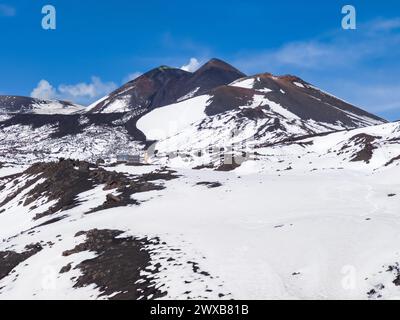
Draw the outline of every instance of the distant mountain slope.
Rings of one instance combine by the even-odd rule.
[[[246,133],[241,133],[234,137],[224,136],[225,132],[206,130],[200,134],[189,130],[155,144],[156,153],[152,153],[151,163],[186,168],[203,168],[216,169],[224,167],[230,170],[237,169],[237,173],[266,173],[273,174],[280,172],[299,174],[308,174],[312,172],[347,170],[366,172],[372,172],[400,167],[400,123],[396,122],[337,132],[328,132],[297,136],[276,136],[272,132],[268,134],[269,138],[264,140],[247,139]],[[233,124],[228,123],[223,125],[231,129]],[[248,123],[246,128],[250,131],[251,127]]]
[[[37,114],[16,114],[0,115],[0,161],[7,161],[18,164],[54,160],[61,157],[85,159],[94,162],[99,159],[106,159],[115,158],[120,154],[127,154],[134,153],[138,149],[142,149],[145,138],[141,132],[136,129],[135,119],[128,115],[114,113],[116,114],[49,115]]]
[[[156,147],[160,154],[167,154],[176,152],[189,153],[194,150],[203,151],[208,148],[226,148],[234,144],[257,146],[275,144],[292,139],[382,124],[386,121],[327,93],[294,76],[275,76],[269,73],[247,76],[222,60],[212,59],[194,73],[166,67],[157,68],[132,81],[86,109],[67,102],[57,101],[45,101],[26,97],[0,96],[0,159],[25,162],[58,157],[72,157],[90,161],[100,158],[114,159],[118,153],[134,153],[158,140]]]
[[[269,74],[264,74],[251,77],[242,78],[226,86],[220,86],[204,95],[193,98],[154,110],[140,118],[137,123],[137,127],[145,134],[148,140],[158,140],[157,149],[164,152],[172,152],[179,150],[200,149],[208,146],[217,147],[223,147],[235,143],[249,143],[253,144],[274,143],[291,138],[316,134],[359,128],[386,123],[385,120],[353,106],[318,89],[298,78],[286,76],[282,77],[276,77]]]
[[[341,123],[345,128],[380,124],[387,121],[350,104],[332,95],[321,90],[299,78],[291,75],[281,76],[276,76],[266,73],[238,80],[231,84],[231,86],[240,87],[254,90],[255,94],[262,93],[270,100],[281,105],[301,118],[305,120],[310,119],[320,122],[329,123]]]
[[[400,123],[393,122],[381,125],[373,126],[346,131],[327,134],[304,137],[297,139],[283,141],[277,144],[261,145],[257,146],[254,150],[257,154],[257,161],[252,160],[245,166],[250,167],[252,163],[254,172],[278,172],[286,170],[296,172],[306,173],[318,171],[330,170],[334,171],[347,169],[370,172],[378,170],[385,170],[389,168],[399,168],[400,164]]]
[[[67,114],[80,113],[84,112],[85,108],[81,106],[69,102],[57,100],[45,100],[28,97],[18,96],[0,96],[0,113],[21,113],[44,114]]]
[[[243,73],[226,63],[217,59],[212,59],[194,73],[187,72],[180,69],[172,68],[164,66],[154,69],[135,79],[129,82],[109,95],[90,105],[87,112],[94,113],[105,113],[133,111],[137,115],[142,114],[157,107],[163,106],[202,94],[218,86],[228,84],[235,80],[245,76]]]

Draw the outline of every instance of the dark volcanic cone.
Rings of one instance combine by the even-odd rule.
[[[121,112],[132,111],[137,115],[145,113],[157,107],[160,107],[180,101],[182,99],[200,95],[212,89],[222,85],[226,85],[246,75],[230,65],[218,59],[212,59],[195,72],[191,73],[183,70],[164,66],[154,69],[135,79],[113,92],[106,98],[90,107],[90,113],[109,112]]]

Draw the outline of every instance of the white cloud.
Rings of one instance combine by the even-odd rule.
[[[11,17],[16,15],[16,9],[14,7],[4,4],[0,4],[0,16],[2,16]]]
[[[138,72],[134,72],[128,75],[123,79],[123,83],[125,83],[133,80],[141,76],[144,73]]]
[[[185,70],[183,71],[194,72],[200,67],[200,62],[195,58],[191,58],[188,64],[187,65],[183,65],[180,69]]]
[[[331,68],[341,68],[345,69],[365,63],[370,59],[385,58],[400,52],[400,34],[397,32],[400,28],[400,18],[393,19],[380,19],[357,25],[357,30],[351,32],[343,30],[331,32],[315,39],[287,43],[279,47],[256,52],[243,52],[238,54],[235,65],[248,72],[257,72],[264,71],[281,72],[303,70],[328,70]]]
[[[40,99],[44,99],[48,100],[55,99],[57,94],[55,88],[46,80],[40,80],[36,88],[35,87],[31,93],[31,97]]]
[[[279,47],[253,52],[242,52],[238,54],[233,64],[249,74],[259,72],[271,72],[277,74],[291,73],[302,77],[313,84],[373,113],[377,113],[390,119],[399,118],[398,113],[400,109],[400,88],[397,84],[400,64],[398,57],[400,53],[400,18],[388,19],[381,18],[357,24],[357,30],[352,31],[338,30],[323,34],[316,38],[307,40],[287,43]]]
[[[400,18],[393,18],[391,19],[378,19],[373,21],[369,24],[369,28],[373,31],[391,31],[400,28]]]
[[[82,82],[75,84],[61,84],[56,88],[51,85],[47,80],[41,80],[38,84],[36,88],[32,90],[31,96],[35,98],[46,99],[56,99],[72,101],[72,102],[84,104],[88,104],[99,98],[108,94],[117,88],[117,85],[113,82],[104,82],[98,77],[92,77],[91,82],[87,83]]]
[[[240,68],[250,72],[257,71],[278,71],[288,69],[293,70],[293,68],[304,70],[320,70],[333,67],[338,67],[345,68],[375,55],[379,55],[385,47],[385,39],[374,39],[374,41],[345,42],[340,40],[331,42],[312,41],[296,42],[287,44],[275,50],[271,50],[260,53],[245,55],[237,60],[236,64]],[[275,70],[267,69],[264,68],[272,68]]]
[[[342,81],[336,90],[338,92],[344,97],[348,97],[357,105],[367,108],[370,112],[386,113],[393,111],[400,111],[400,85],[391,83],[372,83],[365,85],[358,84],[353,82]]]
[[[116,86],[113,82],[108,82],[106,83],[102,82],[100,78],[96,77],[92,77],[90,83],[79,83],[71,85],[67,85],[63,84],[59,85],[58,90],[61,96],[69,96],[74,98],[85,97],[90,98],[94,98],[108,94],[112,91],[115,90]]]

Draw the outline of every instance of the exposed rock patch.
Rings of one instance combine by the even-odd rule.
[[[387,272],[393,273],[395,277],[393,281],[393,284],[397,285],[395,286],[400,286],[400,267],[399,263],[395,263],[395,264],[388,267]]]
[[[234,161],[231,162],[233,163],[224,163],[219,166],[214,170],[217,171],[223,171],[225,172],[232,171],[241,166],[241,164],[238,164]]]
[[[4,251],[0,252],[0,280],[4,278],[9,275],[12,270],[20,264],[43,249],[41,245],[39,243],[35,244],[32,244],[25,247],[25,251],[21,253],[16,252],[12,251]]]
[[[97,255],[94,259],[85,260],[74,268],[80,270],[82,274],[76,281],[74,287],[79,288],[94,284],[102,292],[99,297],[106,296],[113,300],[125,300],[150,299],[164,297],[166,293],[156,289],[152,276],[146,276],[142,273],[146,268],[150,266],[150,254],[144,247],[150,243],[159,243],[159,239],[139,239],[131,237],[118,237],[124,232],[116,230],[100,230],[94,229],[86,232],[79,232],[76,236],[86,235],[86,241],[70,250],[63,252],[63,255],[67,257],[80,252],[87,251],[95,252]],[[59,273],[68,273],[71,269],[71,265],[66,265]],[[151,272],[157,274],[157,268]]]
[[[212,169],[215,167],[211,164],[203,164],[205,165],[200,165],[193,168],[193,170],[197,170],[208,169]]]
[[[353,143],[361,148],[353,157],[350,161],[354,162],[363,161],[367,163],[369,163],[373,155],[373,151],[377,148],[373,143],[375,140],[382,138],[380,137],[373,136],[366,134],[363,133],[361,134],[356,135],[349,139],[349,144]],[[351,146],[347,144],[343,146],[341,151],[345,150]]]
[[[137,205],[140,203],[131,197],[133,194],[155,190],[160,190],[165,188],[161,185],[153,183],[150,181],[162,180],[166,181],[178,178],[174,171],[163,169],[142,175],[136,176],[129,176],[123,173],[112,171],[108,171],[103,168],[84,161],[60,159],[60,162],[42,163],[35,164],[22,173],[8,178],[7,182],[24,176],[31,177],[14,192],[9,194],[7,198],[0,204],[0,208],[4,206],[10,201],[22,192],[36,183],[35,187],[27,193],[23,201],[23,206],[29,206],[31,210],[36,209],[36,201],[41,198],[46,198],[46,202],[55,201],[56,203],[47,210],[36,214],[34,218],[35,220],[77,207],[81,203],[79,199],[79,194],[90,190],[99,185],[105,185],[103,190],[110,191],[103,204],[85,213],[92,213],[101,210],[130,205]],[[47,224],[61,220],[59,219],[54,221],[50,220]]]
[[[399,162],[400,160],[400,155],[398,156],[393,158],[385,164],[386,167],[396,162]]]
[[[60,138],[71,135],[71,136],[83,133],[89,126],[94,126],[125,129],[131,137],[138,141],[145,141],[145,137],[142,132],[136,128],[137,117],[133,115],[126,121],[121,123],[118,120],[130,114],[124,113],[115,113],[87,114],[83,115],[79,114],[73,114],[65,115],[53,114],[49,115],[45,114],[24,114],[15,114],[10,118],[0,122],[0,127],[5,128],[18,125],[23,126],[28,126],[34,129],[40,128],[46,126],[54,127],[54,131],[51,135],[52,138]]]
[[[199,182],[195,185],[204,186],[205,186],[209,188],[217,188],[222,186],[223,185],[219,182]]]

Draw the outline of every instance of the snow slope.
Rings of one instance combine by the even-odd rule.
[[[64,101],[52,100],[44,100],[27,97],[11,96],[0,96],[0,113],[17,113],[40,114],[67,114],[82,113],[86,110],[84,107],[79,105]]]
[[[280,173],[263,173],[217,172],[209,170],[178,170],[179,178],[168,181],[159,180],[166,189],[133,195],[140,201],[140,205],[113,208],[86,215],[81,213],[105,201],[105,193],[101,185],[78,196],[82,202],[78,207],[60,212],[56,216],[67,215],[64,219],[47,225],[39,226],[48,219],[33,221],[31,216],[47,207],[47,203],[36,202],[37,209],[22,206],[23,194],[19,195],[0,216],[2,242],[0,252],[6,250],[23,251],[27,244],[42,242],[43,249],[16,267],[14,273],[0,280],[0,298],[49,299],[111,299],[117,292],[101,296],[101,290],[93,284],[80,288],[74,288],[75,280],[82,272],[73,268],[84,260],[96,257],[94,252],[85,251],[68,257],[62,253],[85,241],[85,236],[75,237],[76,232],[94,229],[115,229],[124,231],[123,237],[132,236],[160,239],[166,245],[151,245],[151,266],[161,265],[151,285],[166,291],[164,298],[248,299],[391,299],[399,297],[400,289],[394,282],[398,276],[395,266],[400,262],[399,207],[399,167],[393,167],[377,173],[350,170],[338,171],[320,171],[306,174]],[[129,167],[120,165],[106,169],[140,176],[154,170],[158,167]],[[220,182],[220,187],[209,187],[197,184],[204,182]],[[68,263],[72,264],[72,270],[63,274],[59,272]],[[36,226],[34,233],[20,232]],[[10,181],[5,190],[15,187]],[[3,189],[0,197],[7,195]],[[194,272],[198,267],[203,273]]]
[[[232,144],[261,145],[272,144],[299,137],[355,129],[383,124],[387,121],[366,112],[324,92],[296,77],[290,76],[277,77],[270,74],[262,74],[238,79],[226,86],[221,86],[211,91],[206,95],[199,96],[153,110],[147,113],[138,120],[137,125],[149,141],[157,140],[156,150],[161,153],[170,154],[178,151],[188,153],[199,151],[203,152],[208,148],[229,148]]]
[[[128,114],[122,117],[114,114],[90,115],[23,115],[9,115],[0,119],[0,161],[18,164],[29,164],[39,161],[51,161],[62,157],[66,158],[83,159],[95,162],[99,159],[110,160],[115,160],[119,154],[131,154],[143,149],[141,134],[136,134],[135,128],[131,128],[132,116]]]
[[[400,122],[349,130],[283,139],[278,135],[256,140],[241,135],[221,141],[215,138],[215,147],[237,141],[241,147],[230,150],[216,148],[209,153],[208,143],[214,133],[221,138],[220,132],[211,130],[208,138],[190,131],[194,121],[201,122],[211,98],[204,96],[194,98],[199,102],[193,113],[185,113],[193,105],[186,100],[145,116],[139,126],[146,134],[153,124],[168,130],[167,114],[181,120],[174,137],[182,137],[182,132],[187,132],[187,149],[179,148],[179,154],[166,156],[170,149],[149,158],[153,165],[133,166],[117,164],[101,167],[74,164],[61,180],[44,174],[36,167],[17,176],[6,177],[27,169],[7,163],[0,164],[0,224],[0,257],[24,257],[9,271],[0,269],[0,299],[113,299],[125,294],[138,299],[395,299],[400,296],[399,198],[400,194]],[[121,241],[138,241],[149,259],[134,280],[128,280],[134,269],[121,276],[124,281],[115,283],[102,268],[114,273],[116,269],[107,266],[107,261],[115,261],[121,274],[127,267],[123,259],[128,252],[102,260],[121,246],[102,252],[91,249],[90,232],[103,235],[118,229],[119,236],[106,242],[105,248]],[[53,184],[68,183],[66,191],[84,188],[62,206],[58,204],[63,195],[51,190]],[[240,154],[244,149],[248,154],[239,165],[224,171],[214,171],[228,160],[227,153]],[[275,118],[280,115],[286,131],[297,122],[283,121],[289,115],[270,105]],[[229,129],[229,120],[218,116],[211,116],[223,132]],[[73,154],[78,158],[88,157],[82,150],[94,153],[95,147],[89,145]],[[97,129],[83,140],[92,142],[100,138]],[[131,195],[127,194],[120,179],[136,190]],[[203,147],[203,153],[193,152],[190,144]],[[23,141],[17,132],[9,132],[4,136],[14,136]],[[64,149],[69,143],[59,140],[59,146]],[[115,142],[116,138],[111,135],[103,140]],[[322,124],[307,122],[310,127]],[[82,178],[68,182],[77,175]],[[133,281],[127,289],[124,284]],[[113,176],[107,177],[102,169]]]
[[[260,173],[292,172],[304,174],[320,170],[339,170],[348,169],[365,172],[371,172],[400,164],[400,123],[391,123],[357,129],[307,135],[307,132],[300,132],[297,137],[288,136],[280,130],[271,132],[267,131],[262,135],[263,139],[255,139],[253,135],[254,129],[248,122],[244,127],[235,128],[235,122],[223,119],[214,119],[214,125],[207,130],[202,131],[202,135],[195,131],[186,130],[184,134],[180,134],[153,144],[151,150],[157,150],[156,154],[152,153],[151,161],[155,163],[172,165],[183,168],[206,167],[217,168],[224,164],[236,163],[241,166],[238,170],[244,170],[245,172]],[[224,135],[225,130],[235,130],[239,129],[236,136]]]
[[[85,111],[85,107],[76,105],[67,105],[67,106],[61,102],[57,101],[48,101],[50,102],[42,103],[36,103],[32,105],[32,109],[31,112],[35,114],[65,114],[82,113]]]
[[[137,128],[143,132],[146,136],[147,140],[160,140],[170,136],[172,136],[186,129],[195,122],[202,120],[205,116],[205,109],[211,96],[206,95],[195,97],[195,98],[153,110],[151,113],[145,115],[138,120],[137,124]]]

